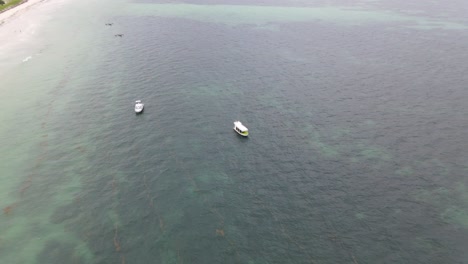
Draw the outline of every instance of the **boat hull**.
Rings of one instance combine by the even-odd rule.
[[[244,137],[248,137],[248,132],[241,132],[236,129],[236,127],[234,127],[233,130],[238,134]]]
[[[138,105],[136,105],[134,109],[136,114],[142,113],[144,110],[144,105],[142,104]]]

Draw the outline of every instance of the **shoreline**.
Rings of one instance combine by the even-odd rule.
[[[18,13],[32,6],[41,2],[46,1],[44,0],[24,0],[22,1],[16,5],[8,8],[4,10],[0,11],[0,27],[6,23],[11,18],[12,18]]]
[[[9,10],[17,7],[27,2],[28,2],[28,0],[25,0],[21,1],[15,5],[14,5],[2,10],[0,10],[0,14]]]

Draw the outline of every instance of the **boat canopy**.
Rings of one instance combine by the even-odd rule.
[[[234,125],[242,132],[247,132],[248,130],[240,121],[236,121],[235,123],[234,121]]]

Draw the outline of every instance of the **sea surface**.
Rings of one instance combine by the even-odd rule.
[[[435,1],[371,0],[345,1],[265,0],[97,1],[46,0],[17,14],[0,27],[0,264],[58,263],[265,264],[411,263],[432,264],[468,263],[468,8],[465,1]],[[234,120],[240,120],[251,132],[247,139],[232,131]],[[145,102],[144,114],[136,115],[133,110],[135,99]]]

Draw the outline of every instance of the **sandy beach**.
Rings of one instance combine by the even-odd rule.
[[[22,14],[27,10],[33,6],[37,4],[48,0],[26,0],[26,1],[19,5],[2,12],[0,12],[0,26],[6,23],[12,19]]]
[[[32,49],[33,45],[37,44],[38,37],[41,35],[40,30],[44,24],[44,22],[52,18],[51,13],[54,9],[50,7],[62,2],[64,1],[35,0],[29,0],[24,3],[7,10],[0,13],[0,39],[7,40],[0,42],[0,70],[4,67],[11,67],[14,63],[23,62],[30,59],[37,51],[36,49]],[[34,39],[37,41],[30,41]]]

